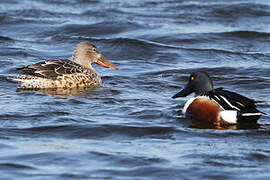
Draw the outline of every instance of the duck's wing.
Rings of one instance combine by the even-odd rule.
[[[256,109],[256,104],[255,100],[248,98],[237,93],[226,90],[224,90],[221,88],[217,89],[212,90],[214,91],[210,91],[206,94],[208,95],[210,99],[214,100],[225,110],[236,110],[240,112],[253,112],[251,113],[259,112],[261,112]]]
[[[84,68],[80,65],[72,61],[68,60],[48,60],[46,61],[45,61],[37,63],[20,68],[16,69],[23,71],[23,74],[27,74],[37,76],[51,79],[55,79],[59,76],[61,76],[65,74],[82,73],[85,73],[86,69]]]

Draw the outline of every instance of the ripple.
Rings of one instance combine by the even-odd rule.
[[[0,36],[0,41],[11,41],[14,39],[8,37]],[[0,43],[1,43],[2,42],[0,42]]]
[[[1,169],[10,170],[14,169],[15,170],[20,170],[24,169],[22,170],[27,170],[32,169],[30,170],[36,169],[30,166],[23,165],[12,163],[0,163],[0,165]]]
[[[81,125],[83,126],[73,125],[51,126],[46,126],[36,127],[21,129],[11,129],[11,128],[3,130],[10,135],[12,134],[14,136],[21,134],[24,134],[25,137],[31,137],[35,136],[40,137],[54,136],[56,138],[67,138],[78,139],[76,138],[85,139],[93,138],[98,139],[111,139],[115,138],[118,139],[122,137],[122,136],[132,138],[138,138],[144,136],[150,136],[154,135],[159,136],[167,136],[168,133],[173,133],[175,129],[168,127],[148,127],[132,126],[110,125],[96,125],[92,124],[91,126]]]

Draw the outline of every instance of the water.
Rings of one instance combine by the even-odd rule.
[[[205,70],[212,76],[215,86],[228,89],[258,100],[269,100],[270,72],[270,2],[266,0],[202,1],[204,0],[184,1],[171,0],[145,1],[136,0],[122,1],[99,0],[95,1],[58,1],[24,0],[20,1],[6,0],[0,2],[0,137],[0,167],[1,179],[167,179],[268,179],[270,175],[270,146],[268,142],[270,135],[269,121],[270,107],[269,102],[259,104],[257,108],[268,114],[261,117],[256,127],[244,127],[234,126],[225,131],[197,125],[177,113],[188,98],[174,100],[170,97],[183,88],[190,73],[197,70]],[[6,76],[14,76],[19,73],[15,68],[47,59],[71,58],[74,45],[85,40],[94,43],[105,56],[121,70],[116,71],[95,66],[103,80],[103,86],[90,90],[79,92],[64,92],[56,95],[52,92],[16,92],[17,85],[6,80]]]

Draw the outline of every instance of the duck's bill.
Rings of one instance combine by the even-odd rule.
[[[118,68],[107,60],[104,56],[102,56],[99,58],[98,59],[96,63],[101,66],[108,68],[114,69],[117,70]]]
[[[192,89],[188,84],[185,88],[173,96],[171,97],[174,99],[180,97],[185,97],[192,93],[193,92]]]

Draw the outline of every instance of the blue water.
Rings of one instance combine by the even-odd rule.
[[[5,0],[0,2],[0,144],[0,179],[29,179],[33,180],[70,179],[270,179],[270,157],[270,134],[269,119],[270,109],[269,98],[270,74],[270,1],[264,0],[205,1],[201,0],[187,1],[169,0],[146,1],[136,0],[121,1],[101,0],[92,1],[80,0],[49,1],[33,0]],[[207,71],[213,79],[215,87],[223,87],[254,99],[266,101],[258,104],[258,109],[266,113],[258,122],[258,126],[246,127],[235,126],[222,130],[196,125],[178,112],[189,97],[174,100],[170,97],[184,87],[190,73],[198,70]],[[83,92],[65,92],[59,93],[43,91],[17,92],[17,84],[6,80],[7,76],[16,76],[20,73],[16,68],[47,59],[70,59],[75,45],[82,41],[90,41],[120,70],[107,69],[93,65],[103,79],[103,86]]]

